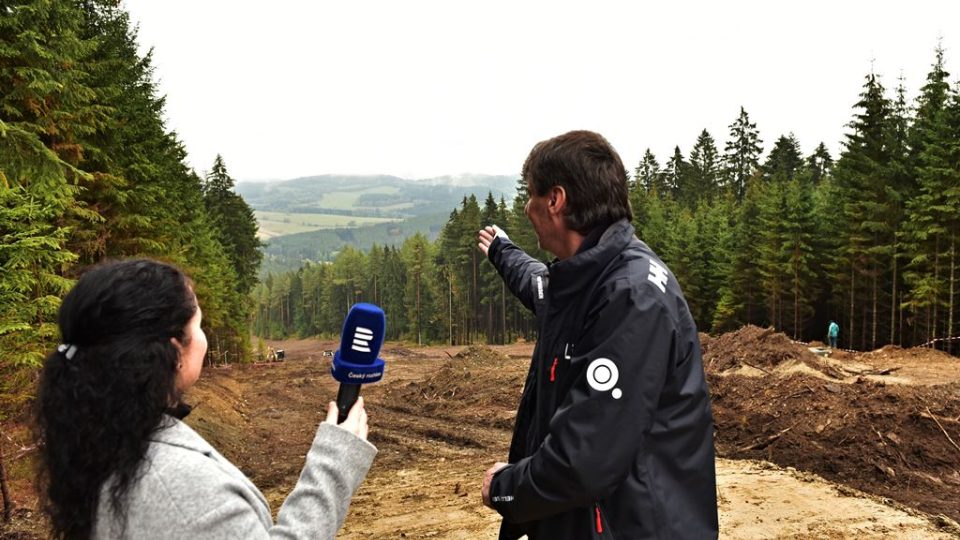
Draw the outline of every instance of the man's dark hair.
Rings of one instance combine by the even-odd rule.
[[[582,234],[586,234],[598,227],[605,227],[623,218],[632,219],[632,212],[629,204],[626,171],[618,154],[603,136],[589,131],[573,131],[541,142],[532,149],[523,166],[522,176],[537,196],[544,196],[552,186],[562,186],[567,194],[567,211],[565,217],[567,227]]]

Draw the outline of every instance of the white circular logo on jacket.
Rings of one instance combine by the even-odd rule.
[[[587,381],[591,388],[600,392],[604,392],[614,388],[619,378],[619,372],[615,363],[611,360],[607,358],[597,358],[590,363],[586,371]],[[622,394],[621,389],[614,389],[613,397],[618,400]]]

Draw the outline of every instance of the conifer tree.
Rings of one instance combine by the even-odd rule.
[[[420,232],[404,240],[402,251],[406,263],[408,280],[405,292],[405,303],[409,314],[411,338],[421,345],[432,338],[429,329],[434,318],[430,306],[434,305],[432,281],[433,271],[431,266],[432,256],[428,239]]]
[[[655,191],[662,194],[667,192],[666,184],[663,177],[663,173],[656,158],[649,148],[647,148],[639,165],[635,170],[632,187],[638,190],[645,192]]]
[[[764,198],[764,188],[759,170],[754,176],[748,179],[743,200],[735,212],[735,218],[730,237],[731,253],[728,265],[718,293],[718,302],[712,325],[713,331],[727,331],[735,329],[744,324],[763,325],[763,293],[760,285],[761,277],[758,262],[760,258],[760,238],[765,227],[761,219],[761,210]]]
[[[257,281],[262,257],[262,244],[257,237],[258,225],[252,209],[234,190],[235,182],[229,175],[221,156],[217,155],[212,169],[207,176],[203,188],[204,201],[208,213],[217,229],[219,239],[231,261],[238,279],[238,291],[242,294],[246,295]]]
[[[874,73],[869,73],[860,100],[856,105],[858,112],[849,126],[852,130],[845,142],[845,149],[837,163],[834,173],[839,191],[843,224],[841,231],[842,248],[834,262],[835,278],[848,299],[847,334],[851,347],[863,348],[876,346],[880,316],[879,295],[882,273],[889,265],[882,255],[895,229],[889,220],[889,202],[886,193],[889,155],[886,144],[886,132],[890,114],[890,103]]]
[[[953,330],[955,307],[958,221],[960,217],[960,206],[957,193],[960,182],[960,166],[956,150],[958,134],[955,103],[956,93],[951,92],[947,81],[949,74],[945,71],[942,47],[938,47],[934,64],[918,99],[917,113],[910,136],[915,168],[919,182],[918,194],[907,202],[906,235],[910,259],[905,274],[905,279],[910,288],[906,305],[921,323],[923,331],[920,340],[931,341]]]
[[[664,167],[664,180],[672,198],[680,204],[684,202],[683,197],[686,197],[690,190],[687,186],[689,177],[689,164],[685,159],[678,146],[676,146],[673,154]]]
[[[721,167],[720,158],[713,138],[705,128],[699,135],[690,155],[689,180],[687,184],[688,193],[681,195],[681,202],[687,201],[692,204],[691,208],[696,208],[697,200],[704,199],[707,204],[711,203],[719,191]]]
[[[748,179],[759,166],[759,158],[762,152],[761,140],[755,123],[750,122],[747,112],[741,107],[739,116],[729,127],[729,138],[725,147],[723,159],[723,173],[727,183],[734,193],[738,202],[742,200],[746,190],[746,183]]]
[[[775,143],[769,155],[764,163],[763,168],[767,179],[771,180],[778,175],[785,181],[792,179],[795,175],[803,166],[803,160],[799,143],[792,133],[788,135],[782,135]]]
[[[787,241],[786,223],[783,219],[787,212],[786,187],[787,180],[779,173],[767,185],[760,200],[759,219],[762,226],[758,238],[757,263],[767,310],[767,319],[771,325],[778,329],[784,329],[784,302],[788,275],[783,271],[790,265],[783,247]]]
[[[783,227],[783,242],[781,246],[785,266],[782,273],[787,276],[784,284],[785,300],[789,302],[790,309],[784,310],[786,317],[783,328],[791,332],[794,339],[804,340],[803,332],[805,323],[813,313],[813,306],[816,298],[818,280],[815,268],[816,247],[815,243],[816,227],[812,191],[813,185],[809,178],[801,178],[810,173],[802,173],[785,185],[785,212],[782,217]]]
[[[810,180],[813,184],[819,183],[822,178],[829,174],[833,166],[833,160],[828,150],[822,141],[815,149],[813,153],[806,158],[806,170],[808,171]]]

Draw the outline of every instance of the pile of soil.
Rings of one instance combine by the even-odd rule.
[[[507,361],[508,357],[499,352],[494,350],[489,347],[482,345],[469,345],[455,355],[456,359],[467,360],[481,364],[486,362]]]
[[[402,385],[392,385],[386,391],[385,400],[394,404],[393,408],[407,412],[417,411],[424,415],[451,420],[464,420],[499,429],[510,429],[523,386],[524,378],[521,374],[526,370],[526,362],[512,359],[488,347],[475,345],[463,349],[452,358],[440,364],[422,379],[410,381]]]
[[[738,459],[761,459],[817,474],[831,480],[960,522],[960,445],[960,385],[955,380],[939,385],[890,384],[859,377],[848,377],[844,380],[828,380],[805,373],[777,371],[770,368],[796,360],[821,371],[838,370],[807,350],[805,344],[794,343],[783,334],[754,327],[746,327],[734,333],[704,339],[704,357],[716,425],[716,445],[719,456]],[[769,369],[764,376],[742,376],[729,371],[742,365],[753,365]],[[923,351],[912,352],[888,350],[871,354],[897,355],[901,360],[930,353]],[[870,354],[859,355],[859,361],[869,362]]]
[[[382,354],[385,356],[391,356],[401,358],[415,358],[424,357],[423,353],[417,352],[401,346],[389,347],[383,349]]]
[[[747,325],[734,332],[723,334],[715,338],[701,336],[705,369],[718,372],[743,366],[770,368],[789,362],[811,361],[815,362],[817,357],[805,348],[791,341],[785,334],[776,332],[773,328],[762,328],[751,325]]]

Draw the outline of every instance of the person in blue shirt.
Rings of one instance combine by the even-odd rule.
[[[834,321],[830,321],[828,328],[828,335],[830,347],[832,349],[837,347],[838,336],[840,329],[838,324]]]

